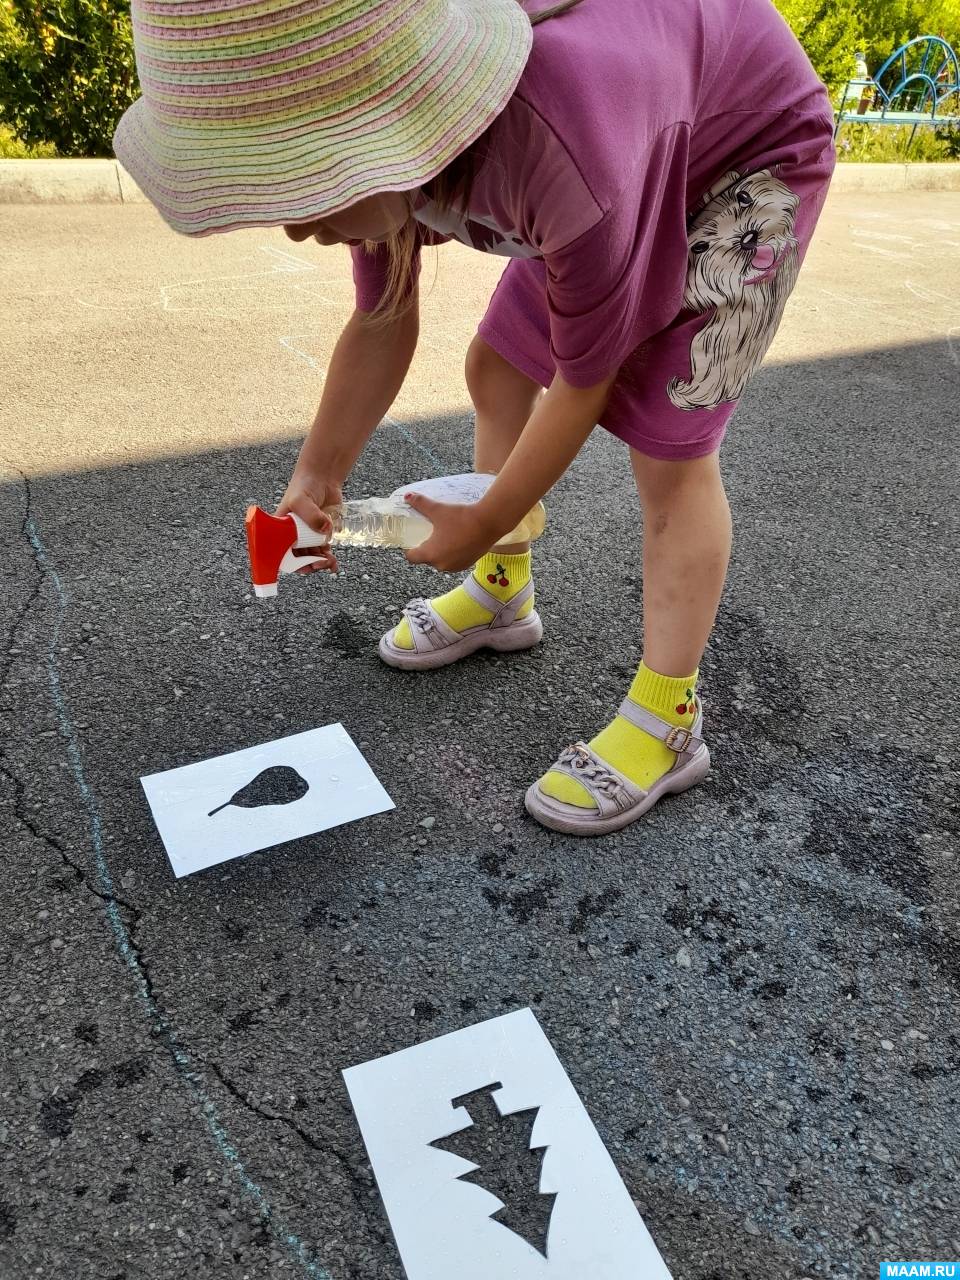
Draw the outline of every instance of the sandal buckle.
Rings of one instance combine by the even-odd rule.
[[[664,740],[666,746],[670,749],[678,753],[686,752],[694,736],[690,729],[680,726],[674,726],[666,736]]]

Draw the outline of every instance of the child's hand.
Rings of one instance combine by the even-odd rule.
[[[413,564],[424,563],[444,572],[454,572],[471,568],[482,555],[489,551],[497,536],[480,512],[478,504],[449,504],[436,501],[419,494],[413,493],[405,495],[406,502],[432,523],[433,531],[424,542],[406,552],[406,559]]]
[[[337,560],[329,545],[329,537],[332,530],[332,521],[325,509],[339,505],[343,502],[342,490],[339,482],[315,474],[295,471],[276,512],[277,516],[292,513],[300,517],[311,529],[317,532],[317,546],[296,548],[294,555],[320,555],[322,559],[297,571],[307,573],[323,570],[334,572],[338,570]]]

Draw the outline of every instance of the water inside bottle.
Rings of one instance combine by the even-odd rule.
[[[347,546],[412,548],[429,538],[432,528],[430,522],[407,504],[403,495],[412,491],[424,492],[440,501],[472,502],[480,498],[496,477],[474,474],[423,481],[400,488],[388,497],[349,501],[331,512],[335,526],[331,541],[338,545]],[[545,526],[545,511],[542,503],[537,503],[516,528],[499,540],[498,546],[535,539],[540,536]]]

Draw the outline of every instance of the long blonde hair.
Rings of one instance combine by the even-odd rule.
[[[384,292],[376,308],[367,318],[373,328],[384,327],[402,318],[415,305],[416,295],[412,287],[417,231],[417,222],[411,215],[400,228],[382,244],[388,255],[387,278]],[[457,156],[438,174],[422,188],[442,213],[452,209],[455,201],[459,199],[461,216],[466,216],[473,184],[485,155],[488,130]],[[571,9],[582,0],[561,0],[562,1],[529,17],[532,26]],[[381,242],[363,241],[363,251],[372,254],[381,249]]]

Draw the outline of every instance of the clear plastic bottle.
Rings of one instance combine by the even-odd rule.
[[[387,497],[347,501],[328,512],[334,520],[333,544],[347,546],[412,548],[430,536],[432,527],[429,521],[405,502],[404,495],[415,491],[440,502],[469,504],[477,501],[485,494],[496,477],[489,474],[467,474],[429,479],[402,486]],[[538,503],[517,526],[495,544],[501,546],[538,538],[545,527],[546,514],[542,501]]]

